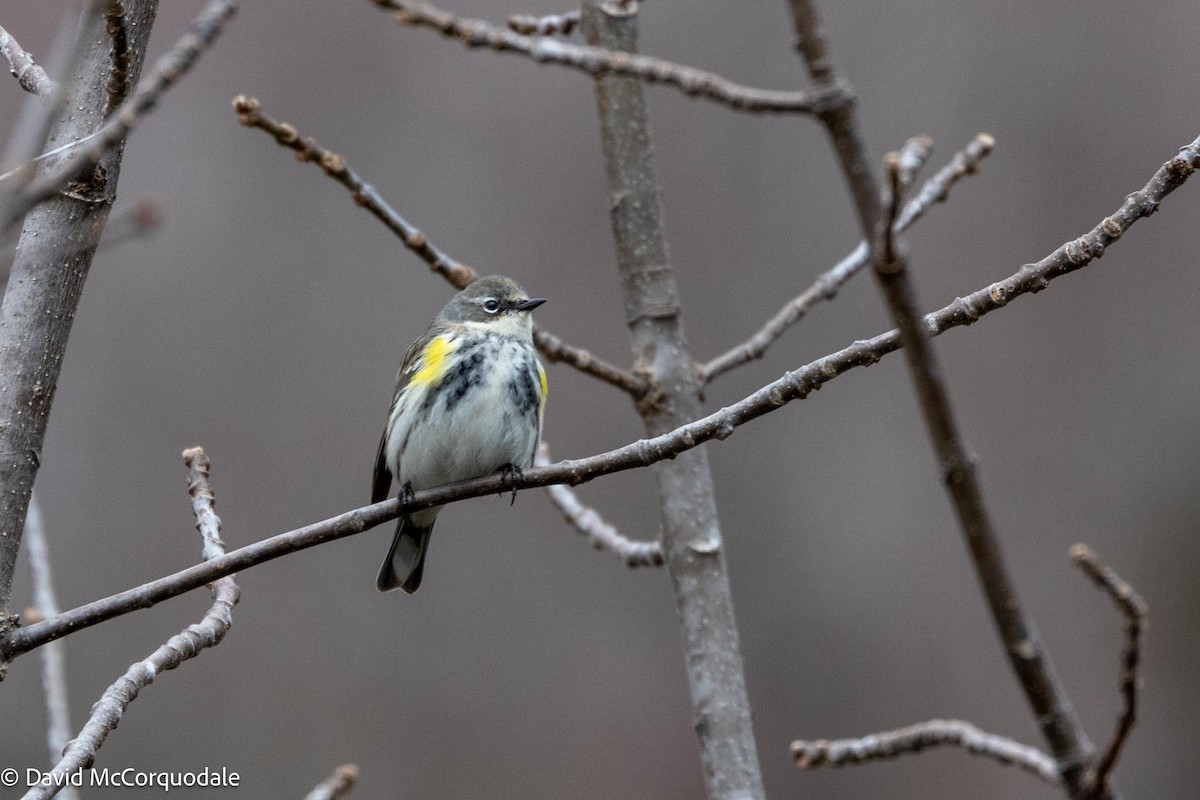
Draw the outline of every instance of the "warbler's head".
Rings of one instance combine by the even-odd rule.
[[[527,292],[512,279],[502,276],[486,276],[478,279],[451,298],[440,314],[440,319],[446,323],[485,326],[490,330],[501,333],[529,335],[531,328],[530,312],[546,301],[541,298],[530,298]]]

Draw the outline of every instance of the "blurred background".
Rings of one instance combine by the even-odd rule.
[[[621,365],[630,359],[612,248],[591,78],[458,44],[429,31],[402,28],[367,2],[246,3],[213,49],[129,140],[117,209],[153,196],[165,218],[154,235],[104,248],[95,260],[71,338],[38,478],[61,605],[69,608],[189,566],[200,558],[179,451],[197,443],[208,450],[227,544],[237,547],[367,503],[372,461],[400,357],[452,291],[329,178],[235,120],[229,100],[243,92],[339,153],[435,243],[485,273],[507,273],[549,301],[536,315],[547,328]],[[704,796],[673,600],[665,571],[633,570],[587,547],[539,492],[472,500],[442,513],[419,594],[377,594],[373,583],[392,525],[260,566],[238,576],[244,593],[226,642],[146,688],[99,754],[97,767],[239,771],[245,796],[300,797],[341,762],[360,765],[359,798],[695,798]],[[1105,742],[1115,722],[1123,619],[1066,558],[1069,545],[1085,540],[1142,592],[1151,608],[1140,722],[1116,773],[1127,797],[1184,797],[1194,792],[1194,743],[1200,740],[1200,624],[1197,619],[1200,332],[1200,185],[1187,184],[1090,267],[936,342],[1015,577],[1093,740]],[[941,486],[901,357],[892,356],[709,445],[763,769],[770,797],[1059,798],[1061,793],[1017,770],[951,750],[840,771],[797,772],[786,747],[792,739],[848,737],[948,716],[1045,747],[1002,653]],[[1186,0],[1145,3],[823,2],[835,54],[858,91],[863,124],[875,159],[921,132],[937,142],[928,175],[981,130],[997,137],[997,152],[910,232],[912,264],[924,307],[932,309],[1006,276],[1095,225],[1200,131],[1196,38],[1200,5]],[[740,341],[860,240],[825,132],[812,119],[749,116],[654,86],[648,92],[670,244],[694,355],[705,360]],[[642,13],[642,50],[764,88],[800,88],[805,81],[785,3],[647,2]],[[862,276],[788,333],[763,359],[716,381],[707,394],[711,411],[808,361],[891,327],[874,284]],[[75,729],[106,686],[210,605],[199,591],[69,637],[66,646]],[[639,438],[641,423],[623,395],[563,366],[553,366],[545,435],[557,457],[585,456]],[[2,766],[46,766],[38,658],[18,659],[0,689]],[[658,533],[652,474],[642,470],[599,480],[579,492],[629,536]],[[0,22],[40,58],[72,3],[5,0]],[[549,0],[455,0],[450,9],[502,23],[508,14],[568,11]],[[151,42],[154,59],[182,33],[202,2],[164,2]],[[13,79],[0,81],[0,137],[25,99]],[[21,566],[13,605],[30,597],[27,567]]]

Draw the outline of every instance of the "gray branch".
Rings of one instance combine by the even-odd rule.
[[[634,53],[616,44],[609,46],[582,46],[549,37],[526,36],[481,20],[464,18],[426,3],[401,0],[370,0],[378,7],[396,12],[397,21],[405,24],[433,29],[472,48],[485,47],[498,51],[524,55],[539,63],[557,64],[574,68],[594,76],[621,75],[676,87],[685,94],[710,100],[741,111],[812,114],[829,105],[841,102],[849,96],[841,86],[823,87],[812,92],[767,90],[740,85],[713,73]],[[636,4],[626,9],[616,9],[623,13],[636,13]]]
[[[338,766],[328,778],[318,785],[306,796],[304,800],[338,800],[348,794],[353,788],[358,778],[358,767],[352,763]]]
[[[6,390],[0,394],[0,539],[0,614],[8,608],[12,577],[31,491],[40,465],[42,443],[70,329],[88,269],[115,194],[122,153],[118,148],[107,151],[89,175],[71,185],[67,190],[33,209],[25,219],[0,313],[0,375]],[[107,38],[97,29],[88,37],[78,71],[79,79],[64,86],[64,106],[73,110],[55,122],[48,141],[52,145],[80,139],[101,128],[108,101],[108,81],[111,56]],[[139,75],[158,0],[130,0],[127,13],[132,21],[130,76]]]
[[[216,581],[211,588],[214,602],[201,621],[190,626],[170,639],[144,660],[131,665],[124,675],[107,689],[93,708],[90,718],[78,736],[68,744],[62,758],[48,774],[45,784],[36,786],[24,794],[24,800],[46,800],[57,794],[70,776],[91,766],[100,748],[110,732],[115,729],[130,703],[163,672],[177,667],[183,662],[220,643],[232,625],[232,610],[239,600],[240,591],[233,578],[227,576]],[[203,543],[202,554],[207,561],[219,560],[225,553],[225,547],[219,536],[220,521],[213,511],[213,494],[208,482],[209,464],[202,449],[195,448],[184,452],[184,460],[189,469],[188,490]]]
[[[916,754],[935,746],[958,746],[972,754],[990,758],[1004,764],[1013,764],[1054,785],[1060,785],[1061,781],[1054,759],[1037,749],[998,735],[988,733],[965,721],[935,719],[900,729],[872,734],[863,737],[837,740],[794,741],[790,746],[798,768],[811,769],[826,766],[840,767],[888,759],[907,754]]]
[[[693,716],[709,800],[762,800],[764,793],[711,474],[705,449],[691,449],[655,469],[661,521],[661,542],[672,582],[681,626]],[[699,416],[701,387],[688,349],[674,273],[669,262],[643,82],[636,77],[604,71],[596,79],[597,102],[610,203],[611,221],[634,356],[634,373],[650,375],[653,388],[637,405],[648,435],[662,435]],[[592,0],[584,0],[583,29],[588,42],[606,50],[635,53],[638,28],[635,4],[625,8]]]

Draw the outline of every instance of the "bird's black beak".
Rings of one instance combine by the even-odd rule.
[[[546,302],[546,298],[530,298],[514,306],[514,310],[521,311],[531,311]]]

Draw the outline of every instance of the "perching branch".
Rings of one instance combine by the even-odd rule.
[[[304,800],[337,800],[348,794],[353,788],[358,778],[358,767],[352,763],[338,766],[328,778],[318,785],[306,796]]]
[[[198,565],[66,612],[53,619],[0,634],[0,662],[6,662],[49,641],[137,609],[149,607],[230,574],[316,545],[357,534],[412,511],[518,488],[543,487],[558,483],[577,485],[611,473],[646,466],[673,457],[709,441],[726,439],[741,425],[808,395],[850,369],[872,365],[901,347],[899,332],[895,330],[855,343],[779,378],[738,402],[661,435],[637,441],[602,454],[525,470],[520,479],[493,475],[416,492],[409,504],[393,498],[248,545],[213,561]],[[1178,187],[1200,166],[1200,137],[1161,167],[1143,189],[1127,196],[1119,210],[1088,233],[1065,244],[1037,263],[1026,265],[1012,275],[955,301],[921,320],[930,337],[955,327],[970,325],[1018,297],[1043,290],[1056,278],[1084,267],[1137,221],[1156,211],[1161,201]]]
[[[658,541],[636,541],[624,536],[594,509],[583,504],[572,489],[562,484],[554,484],[546,487],[550,499],[568,522],[597,550],[606,550],[613,553],[630,567],[651,566],[661,566],[665,563],[661,545]],[[539,446],[534,462],[534,466],[550,466],[552,462],[547,444],[543,441]]]
[[[918,312],[914,287],[907,274],[904,254],[893,233],[899,183],[893,171],[892,211],[886,219],[853,105],[848,103],[826,109],[819,117],[827,129],[849,185],[864,236],[872,245],[875,276],[898,328],[929,435],[952,502],[1007,655],[1053,753],[1071,798],[1081,798],[1083,770],[1090,758],[1091,746],[1031,621],[1022,608],[984,502],[973,459],[959,431],[938,362]],[[812,1],[790,0],[802,55],[815,85],[842,85]]]
[[[534,16],[521,14],[510,16],[506,21],[508,28],[518,34],[543,36],[560,35],[568,36],[581,22],[581,13],[577,10],[556,15]]]
[[[150,75],[138,87],[135,93],[111,113],[111,118],[103,127],[82,138],[79,147],[54,168],[31,184],[18,198],[14,205],[16,212],[14,220],[30,208],[64,190],[72,191],[69,185],[84,179],[85,174],[97,167],[106,154],[123,142],[130,131],[156,107],[162,95],[182,78],[216,39],[226,23],[236,12],[236,0],[210,0],[193,22],[188,31],[159,59]],[[144,56],[144,47],[134,47],[131,42],[126,50],[139,62]],[[131,68],[127,70],[127,80],[134,79],[138,71]],[[109,115],[107,100],[113,96],[110,92],[106,97],[105,117]],[[109,92],[109,82],[105,81],[105,89]],[[117,76],[113,63],[113,78]],[[93,180],[104,181],[93,176]]]
[[[0,26],[0,52],[8,62],[11,74],[16,78],[22,89],[45,100],[51,98],[57,90],[57,86],[42,67],[36,64],[32,56],[21,48],[18,42],[4,28]]]
[[[825,766],[839,767],[893,758],[901,755],[918,753],[929,747],[948,745],[960,747],[972,754],[991,758],[1001,763],[1015,765],[1044,780],[1057,785],[1061,783],[1056,764],[1051,757],[1038,750],[1002,736],[988,733],[965,721],[935,719],[896,730],[872,734],[859,738],[834,740],[794,741],[790,747],[798,769],[810,769]]]
[[[325,173],[349,190],[356,203],[369,211],[400,239],[405,246],[454,287],[460,289],[479,277],[474,269],[457,261],[428,240],[424,234],[393,209],[372,185],[368,184],[353,170],[342,156],[319,145],[313,137],[302,137],[293,125],[273,119],[262,111],[260,101],[240,94],[232,101],[240,124],[266,131],[281,145],[294,151],[298,160],[318,164]],[[646,380],[594,356],[586,350],[568,344],[560,338],[538,326],[535,321],[534,341],[540,352],[551,362],[562,362],[640,398],[648,391]]]
[[[859,246],[831,269],[820,276],[812,285],[782,308],[757,332],[744,342],[698,367],[700,378],[706,384],[723,374],[754,359],[762,357],[770,346],[820,301],[833,299],[842,285],[869,263],[869,247],[865,239]],[[994,146],[994,139],[986,133],[980,133],[944,167],[926,181],[916,196],[908,201],[895,226],[896,233],[905,231],[935,203],[945,201],[950,190],[962,177],[976,173],[979,162],[989,154]]]
[[[47,715],[46,736],[50,763],[55,763],[61,756],[71,737],[71,728],[66,675],[64,642],[56,641],[47,644],[41,651],[43,690]],[[60,614],[54,590],[48,550],[41,511],[35,494],[31,499],[26,519],[24,538],[26,543],[33,587],[34,610],[40,620]],[[74,787],[64,787],[61,796],[67,800],[78,800],[79,794]]]
[[[0,395],[0,613],[6,613],[28,502],[40,464],[42,444],[70,329],[94,251],[104,226],[120,172],[121,154],[117,149],[101,159],[92,181],[33,209],[25,218],[0,311],[0,374],[5,390]],[[72,113],[60,115],[51,128],[50,144],[81,139],[101,128],[108,98],[107,83],[110,55],[106,42],[94,28],[83,37],[83,51],[74,71],[81,78],[63,83],[63,101]],[[156,0],[128,0],[129,16],[138,23],[132,28],[130,75],[138,75],[157,5]]]
[[[78,737],[69,743],[62,758],[49,774],[48,785],[38,785],[26,792],[25,800],[42,800],[53,797],[69,776],[91,766],[99,749],[111,731],[116,728],[124,712],[142,689],[151,684],[160,673],[177,667],[183,662],[220,643],[232,625],[232,610],[238,601],[241,592],[231,576],[219,578],[211,587],[214,603],[202,620],[174,636],[146,659],[132,665],[120,679],[109,687],[93,707],[91,715]],[[197,522],[196,526],[203,539],[202,553],[207,562],[217,560],[225,554],[225,547],[219,536],[220,521],[213,511],[213,496],[209,481],[209,462],[201,448],[185,450],[183,456],[189,471],[188,489]]]
[[[660,541],[672,583],[681,630],[694,729],[699,747],[708,800],[762,800],[765,794],[756,748],[741,651],[707,451],[701,447],[682,454],[654,469],[661,524]],[[636,403],[646,431],[651,436],[665,434],[700,414],[701,388],[687,344],[679,295],[667,249],[660,188],[655,170],[644,82],[632,76],[608,72],[597,75],[595,85],[612,229],[636,373],[650,375],[657,391],[653,398]],[[637,4],[621,7],[598,0],[583,0],[583,31],[590,45],[633,54],[638,48]]]
[[[470,48],[485,47],[501,52],[523,54],[538,63],[553,63],[575,68],[596,77],[608,74],[634,77],[643,81],[673,86],[690,96],[701,97],[741,111],[756,112],[815,114],[828,105],[843,102],[848,96],[843,86],[832,86],[801,92],[758,89],[737,84],[713,73],[634,53],[601,47],[571,44],[554,38],[526,36],[481,20],[464,18],[425,3],[402,0],[370,0],[379,8],[396,12],[399,23],[436,30],[448,37],[459,39]]]
[[[1117,726],[1103,754],[1088,772],[1086,781],[1089,792],[1098,798],[1104,795],[1111,773],[1136,722],[1138,699],[1138,668],[1140,660],[1140,640],[1147,623],[1148,607],[1142,597],[1110,567],[1102,563],[1097,554],[1084,544],[1075,544],[1070,551],[1071,559],[1104,591],[1109,594],[1118,609],[1126,617],[1126,642],[1122,660],[1120,687],[1124,704],[1118,718]]]

